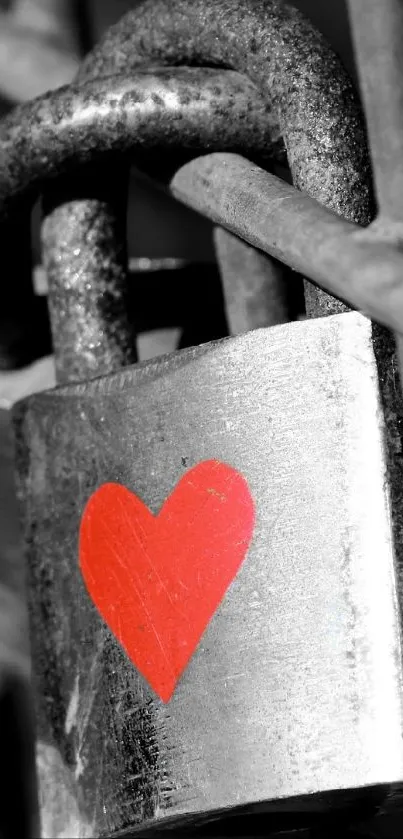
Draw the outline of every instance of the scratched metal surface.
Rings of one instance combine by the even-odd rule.
[[[383,443],[382,412],[370,322],[355,312],[253,332],[142,364],[110,377],[33,396],[13,409],[18,436],[19,489],[30,493],[24,522],[31,590],[30,612],[36,689],[43,839],[52,836],[107,836],[115,830],[160,825],[167,818],[210,813],[218,809],[319,792],[403,781],[402,680],[392,532]],[[89,599],[78,571],[77,534],[82,509],[91,492],[104,481],[122,481],[156,512],[186,468],[207,457],[225,460],[245,474],[257,503],[257,527],[248,557],[206,632],[169,705],[158,701],[110,634]]]

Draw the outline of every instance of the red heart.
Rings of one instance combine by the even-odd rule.
[[[200,463],[186,473],[163,505],[158,515],[154,516],[139,498],[122,485],[107,482],[94,492],[87,503],[81,521],[79,547],[79,561],[88,592],[103,618],[134,664],[163,701],[168,702],[204,631],[243,561],[251,540],[254,524],[254,504],[244,477],[231,467],[218,461],[213,460]]]

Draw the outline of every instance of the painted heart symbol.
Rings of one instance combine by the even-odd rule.
[[[124,486],[114,483],[103,484],[93,493],[85,507],[80,527],[79,548],[80,568],[89,594],[104,620],[134,664],[161,699],[168,702],[202,635],[244,560],[252,537],[255,515],[253,501],[245,478],[233,468],[216,460],[202,461],[183,476],[157,515],[153,515],[145,504]]]

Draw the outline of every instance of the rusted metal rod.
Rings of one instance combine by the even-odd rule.
[[[174,196],[196,210],[255,246],[279,259],[353,307],[397,331],[403,331],[403,253],[398,244],[385,242],[371,235],[370,231],[340,218],[303,192],[298,191],[287,183],[237,155],[217,153],[193,160],[177,172],[171,183],[171,190]]]

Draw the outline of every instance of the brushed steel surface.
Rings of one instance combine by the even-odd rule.
[[[402,670],[393,540],[383,435],[383,420],[370,322],[357,312],[256,331],[147,362],[108,377],[32,396],[14,409],[17,430],[20,493],[26,491],[25,534],[28,550],[41,775],[43,837],[66,835],[55,830],[55,819],[68,830],[72,796],[76,802],[75,827],[80,824],[80,836],[104,836],[129,826],[162,824],[166,817],[188,815],[306,794],[403,781]],[[87,498],[103,481],[122,481],[156,512],[185,470],[207,457],[226,461],[245,474],[257,505],[257,524],[248,556],[205,633],[169,704],[163,706],[128,660],[90,602],[78,570],[77,539],[80,516]],[[57,773],[58,789],[42,754],[56,750],[64,770]]]

